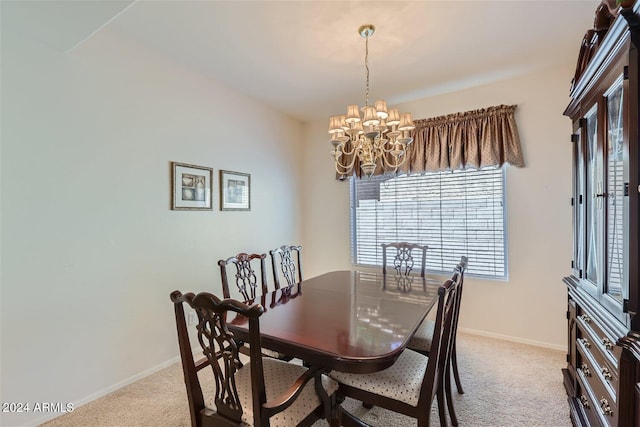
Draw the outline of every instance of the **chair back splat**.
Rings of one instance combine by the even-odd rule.
[[[218,264],[220,268],[223,293],[224,298],[231,298],[231,294],[227,270],[228,264],[233,264],[235,268],[235,274],[234,278],[237,291],[241,294],[243,300],[248,301],[253,300],[257,297],[267,293],[267,284],[265,264],[266,254],[254,254],[241,253],[225,260],[219,260]]]
[[[226,420],[240,424],[243,410],[234,378],[236,373],[243,365],[240,359],[237,345],[226,325],[226,312],[231,311],[241,314],[249,319],[251,339],[257,332],[258,348],[259,352],[259,326],[258,317],[265,311],[261,305],[250,306],[231,299],[221,300],[214,295],[207,293],[194,294],[190,293],[183,295],[177,290],[170,295],[175,311],[179,344],[192,421],[192,426],[203,426],[202,412],[205,408],[204,399],[197,372],[207,366],[211,366],[216,382],[215,399],[216,411],[221,422]],[[204,359],[194,362],[184,314],[183,303],[187,303],[198,314],[198,339],[205,355]],[[257,388],[257,394],[266,402],[265,387],[260,353],[251,368],[257,373],[251,384]]]
[[[388,243],[382,244],[383,254],[383,274],[387,275],[387,265],[392,266],[395,271],[397,276],[404,277],[408,276],[414,272],[415,267],[419,267],[421,277],[425,277],[426,263],[426,253],[429,246],[405,242],[398,242],[396,243]],[[420,257],[416,259],[414,252],[420,253]],[[392,253],[395,248],[395,254]],[[419,262],[419,266],[415,265]]]
[[[235,288],[240,295],[242,300],[246,302],[254,301],[269,292],[268,290],[266,274],[266,254],[254,254],[241,253],[233,257],[223,260],[218,261],[220,268],[223,294],[224,298],[232,298],[227,269],[232,264],[235,268]],[[283,360],[292,360],[291,356],[272,351],[268,349],[263,349],[265,355]],[[282,295],[273,294],[271,298],[282,297]],[[277,290],[279,286],[276,278],[275,287]],[[241,352],[246,353],[245,348]]]
[[[285,245],[270,251],[273,275],[276,290],[280,288],[280,274],[286,281],[286,286],[290,286],[302,281],[301,246],[289,246]]]

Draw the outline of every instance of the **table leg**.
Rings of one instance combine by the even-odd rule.
[[[372,427],[343,408],[341,408],[342,413],[341,416],[341,425],[344,427]]]

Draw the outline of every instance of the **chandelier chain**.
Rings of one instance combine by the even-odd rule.
[[[365,106],[369,106],[369,76],[368,55],[368,42],[369,36],[368,34],[365,38],[365,61],[366,77],[366,81],[365,102]]]

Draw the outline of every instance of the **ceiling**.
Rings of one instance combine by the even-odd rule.
[[[576,61],[582,37],[592,25],[599,0],[425,1],[159,1],[19,1],[1,0],[3,32],[7,29],[47,44],[53,48],[73,54],[98,31],[116,32],[187,67],[304,121],[316,119],[344,112],[347,103],[364,103],[365,75],[364,58],[365,42],[356,30],[363,24],[375,24],[376,31],[369,41],[370,99],[384,98],[391,105],[493,81],[551,66]]]

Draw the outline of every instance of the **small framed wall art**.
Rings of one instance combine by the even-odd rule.
[[[187,164],[172,162],[172,197],[171,210],[212,210],[212,187],[213,169],[205,167]]]
[[[250,174],[228,171],[224,170],[220,170],[220,209],[224,211],[243,210],[250,210],[250,205],[251,185]]]

